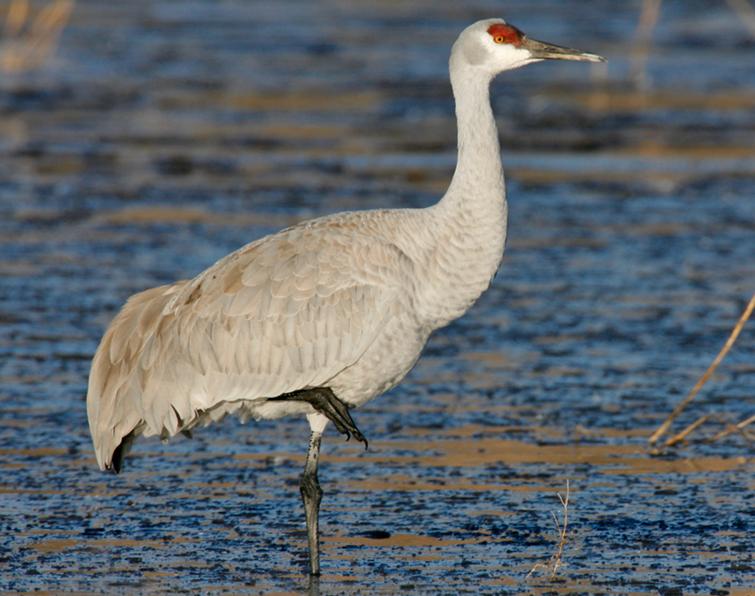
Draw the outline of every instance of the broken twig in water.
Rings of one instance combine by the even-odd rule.
[[[665,442],[664,446],[669,447],[674,445],[682,441],[691,433],[705,422],[710,416],[709,414],[705,414],[686,427],[685,429],[671,437]]]
[[[568,515],[568,511],[570,492],[570,486],[568,478],[566,484],[566,495],[564,498],[559,492],[557,495],[563,507],[563,522],[559,523],[558,517],[552,512],[557,532],[558,532],[559,540],[556,551],[551,557],[548,563],[536,563],[529,572],[525,579],[529,579],[538,569],[549,569],[551,578],[555,577],[562,564],[562,558],[563,552],[567,539]]]
[[[734,425],[729,425],[724,429],[709,439],[709,442],[714,442],[736,432],[740,432],[744,434],[745,438],[749,439],[752,437],[745,432],[744,428],[755,421],[755,415],[753,415],[748,418]]]
[[[749,318],[755,306],[755,295],[754,293],[749,302],[719,353],[711,364],[686,397],[678,404],[667,418],[653,434],[648,441],[652,444],[656,443],[668,430],[671,424],[695,397],[703,386],[713,374],[720,363],[732,347],[739,335],[744,325]]]

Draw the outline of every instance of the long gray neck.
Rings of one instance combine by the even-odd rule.
[[[441,326],[463,314],[488,286],[500,263],[505,242],[507,213],[497,131],[489,99],[490,76],[457,60],[453,52],[450,67],[452,85],[455,99],[458,130],[458,162],[452,181],[444,197],[431,210],[433,222],[433,239],[427,264],[427,283],[421,291],[423,314],[431,327]]]
[[[500,203],[504,194],[503,174],[497,130],[489,98],[490,77],[483,73],[460,65],[452,58],[450,65],[451,82],[456,105],[456,113],[458,132],[458,154],[457,165],[449,188],[441,203],[456,207],[487,210],[491,202]]]

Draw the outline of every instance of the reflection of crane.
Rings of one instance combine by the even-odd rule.
[[[497,132],[489,100],[489,84],[497,73],[546,59],[601,61],[599,56],[535,41],[498,18],[474,23],[461,34],[451,52],[450,71],[458,122],[458,164],[446,195],[430,208],[349,212],[305,222],[242,247],[191,280],[151,289],[132,296],[109,327],[92,362],[87,402],[89,421],[99,466],[119,471],[130,442],[139,434],[170,436],[233,413],[246,417],[275,418],[289,414],[306,415],[312,432],[301,489],[307,519],[311,574],[319,574],[318,515],[322,492],[316,477],[321,435],[330,419],[341,433],[367,443],[348,411],[396,385],[413,366],[431,332],[463,314],[489,285],[503,253],[507,214]]]

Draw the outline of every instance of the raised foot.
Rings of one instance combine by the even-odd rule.
[[[348,441],[352,436],[357,440],[364,443],[366,450],[368,446],[368,441],[356,425],[350,414],[349,407],[335,395],[332,390],[326,387],[295,391],[271,399],[275,401],[281,400],[298,401],[303,401],[310,404],[314,409],[323,414],[334,423],[337,430],[346,436]]]

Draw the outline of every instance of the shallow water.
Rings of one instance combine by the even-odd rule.
[[[752,446],[739,434],[714,444],[693,443],[657,456],[648,451],[646,438],[708,366],[752,292],[755,275],[755,73],[752,69],[753,40],[723,2],[665,2],[648,68],[649,92],[635,92],[624,84],[638,7],[635,3],[581,2],[579,11],[544,0],[506,2],[506,17],[534,36],[602,53],[609,58],[608,80],[585,64],[544,64],[508,74],[493,86],[509,189],[510,229],[506,257],[493,286],[467,316],[434,335],[417,367],[400,386],[354,413],[371,444],[368,452],[328,431],[323,444],[323,593],[591,592],[747,594],[755,587]],[[0,79],[0,589],[8,592],[306,592],[304,523],[297,483],[309,432],[303,419],[242,425],[233,419],[196,432],[194,440],[140,441],[119,477],[99,473],[90,446],[84,400],[89,362],[105,326],[128,295],[145,287],[192,276],[233,248],[300,219],[347,209],[428,205],[442,193],[453,169],[455,132],[445,64],[449,45],[466,23],[499,12],[499,2],[381,3],[372,7],[336,2],[80,2],[54,59],[41,71]],[[693,436],[706,436],[753,413],[755,335],[749,325],[724,363],[674,429],[708,412],[718,418]],[[558,575],[527,574],[536,563],[547,563],[558,541],[551,513],[559,515],[567,480],[570,484],[568,537]]]

